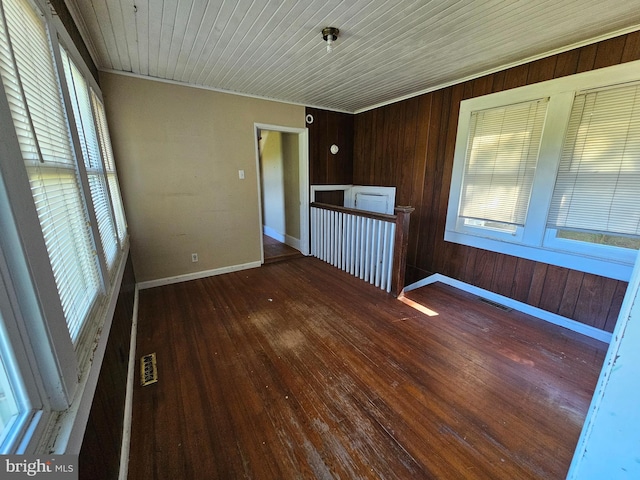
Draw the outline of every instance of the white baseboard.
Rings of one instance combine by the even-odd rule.
[[[181,275],[136,283],[139,290],[140,290],[162,286],[199,279],[248,269],[260,267],[263,264],[259,261],[208,270]]]
[[[139,288],[136,286],[135,290],[130,344],[127,379],[122,440],[119,475],[119,480],[127,480],[131,437],[133,390],[135,371],[136,351],[137,331],[139,296]]]
[[[414,283],[404,288],[405,292],[413,290],[437,282],[443,283],[473,294],[504,305],[513,309],[540,319],[606,343],[611,343],[612,334],[607,332],[571,319],[561,316],[516,300],[463,282],[440,274],[433,274],[433,275]]]
[[[287,245],[292,247],[299,251],[301,250],[300,245],[300,239],[291,236],[286,234],[284,235],[265,225],[263,228],[263,233],[267,236]]]
[[[300,239],[298,239],[289,235],[287,235],[286,234],[284,243],[300,251],[301,250],[300,245]]]
[[[263,225],[263,233],[271,238],[272,238],[282,243],[285,243],[285,235],[282,234],[278,232],[274,229],[265,225]]]

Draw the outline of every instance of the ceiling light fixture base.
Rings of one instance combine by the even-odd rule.
[[[334,27],[324,27],[322,31],[323,38],[326,42],[331,36],[331,40],[333,41],[337,40],[339,33],[339,29]]]
[[[324,27],[322,31],[323,40],[327,42],[327,52],[331,52],[333,48],[333,43],[338,37],[339,33],[339,29],[335,27]]]

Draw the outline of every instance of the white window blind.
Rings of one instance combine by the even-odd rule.
[[[636,84],[581,93],[576,95],[563,148],[548,219],[548,227],[609,234],[640,235],[640,84]]]
[[[99,277],[88,220],[81,192],[59,85],[51,53],[49,37],[40,13],[27,0],[2,0],[3,18],[0,27],[0,68],[27,171],[35,204],[70,336],[75,344],[84,323],[99,293]]]
[[[113,154],[106,118],[104,106],[95,93],[91,90],[91,95],[93,107],[100,140],[100,144],[102,155],[104,162],[111,200],[115,215],[118,236],[121,242],[123,242],[127,233],[126,219],[119,187]]]
[[[459,215],[464,218],[497,222],[522,226],[525,222],[538,156],[548,100],[541,99],[533,101],[473,112],[471,116],[461,195]]]
[[[79,138],[85,167],[87,173],[91,196],[103,249],[103,253],[107,266],[111,272],[119,250],[119,244],[115,224],[112,213],[96,129],[93,116],[88,86],[83,76],[64,49],[61,49],[61,56],[74,114],[75,123]]]

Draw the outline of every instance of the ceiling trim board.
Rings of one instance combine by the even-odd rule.
[[[288,101],[279,99],[227,90],[207,86],[191,84],[191,83],[155,77],[128,72],[110,69],[99,69],[99,72],[104,73],[108,73],[116,75],[131,77],[139,79],[171,84],[179,86],[198,89],[239,96],[280,103],[337,112],[342,113],[354,114],[354,112],[341,109],[331,109],[321,106],[313,105],[304,103]]]
[[[567,46],[555,49],[548,52],[528,57],[524,59],[506,64],[474,74],[419,91],[415,93],[405,95],[394,99],[356,110],[350,113],[357,114],[362,113],[415,97],[482,77],[538,60],[596,43],[640,30],[640,25],[634,25],[634,26],[614,31],[608,34],[598,36],[584,41],[571,44]]]

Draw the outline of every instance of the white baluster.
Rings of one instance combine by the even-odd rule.
[[[375,286],[380,288],[381,282],[382,268],[383,258],[384,230],[384,226],[387,222],[378,221],[376,240],[377,244],[376,252],[375,271]]]
[[[381,278],[380,287],[381,289],[386,290],[388,283],[387,279],[388,267],[388,263],[387,259],[389,254],[388,235],[389,235],[390,226],[389,222],[384,222],[382,237],[382,251],[380,269],[380,280]]]

